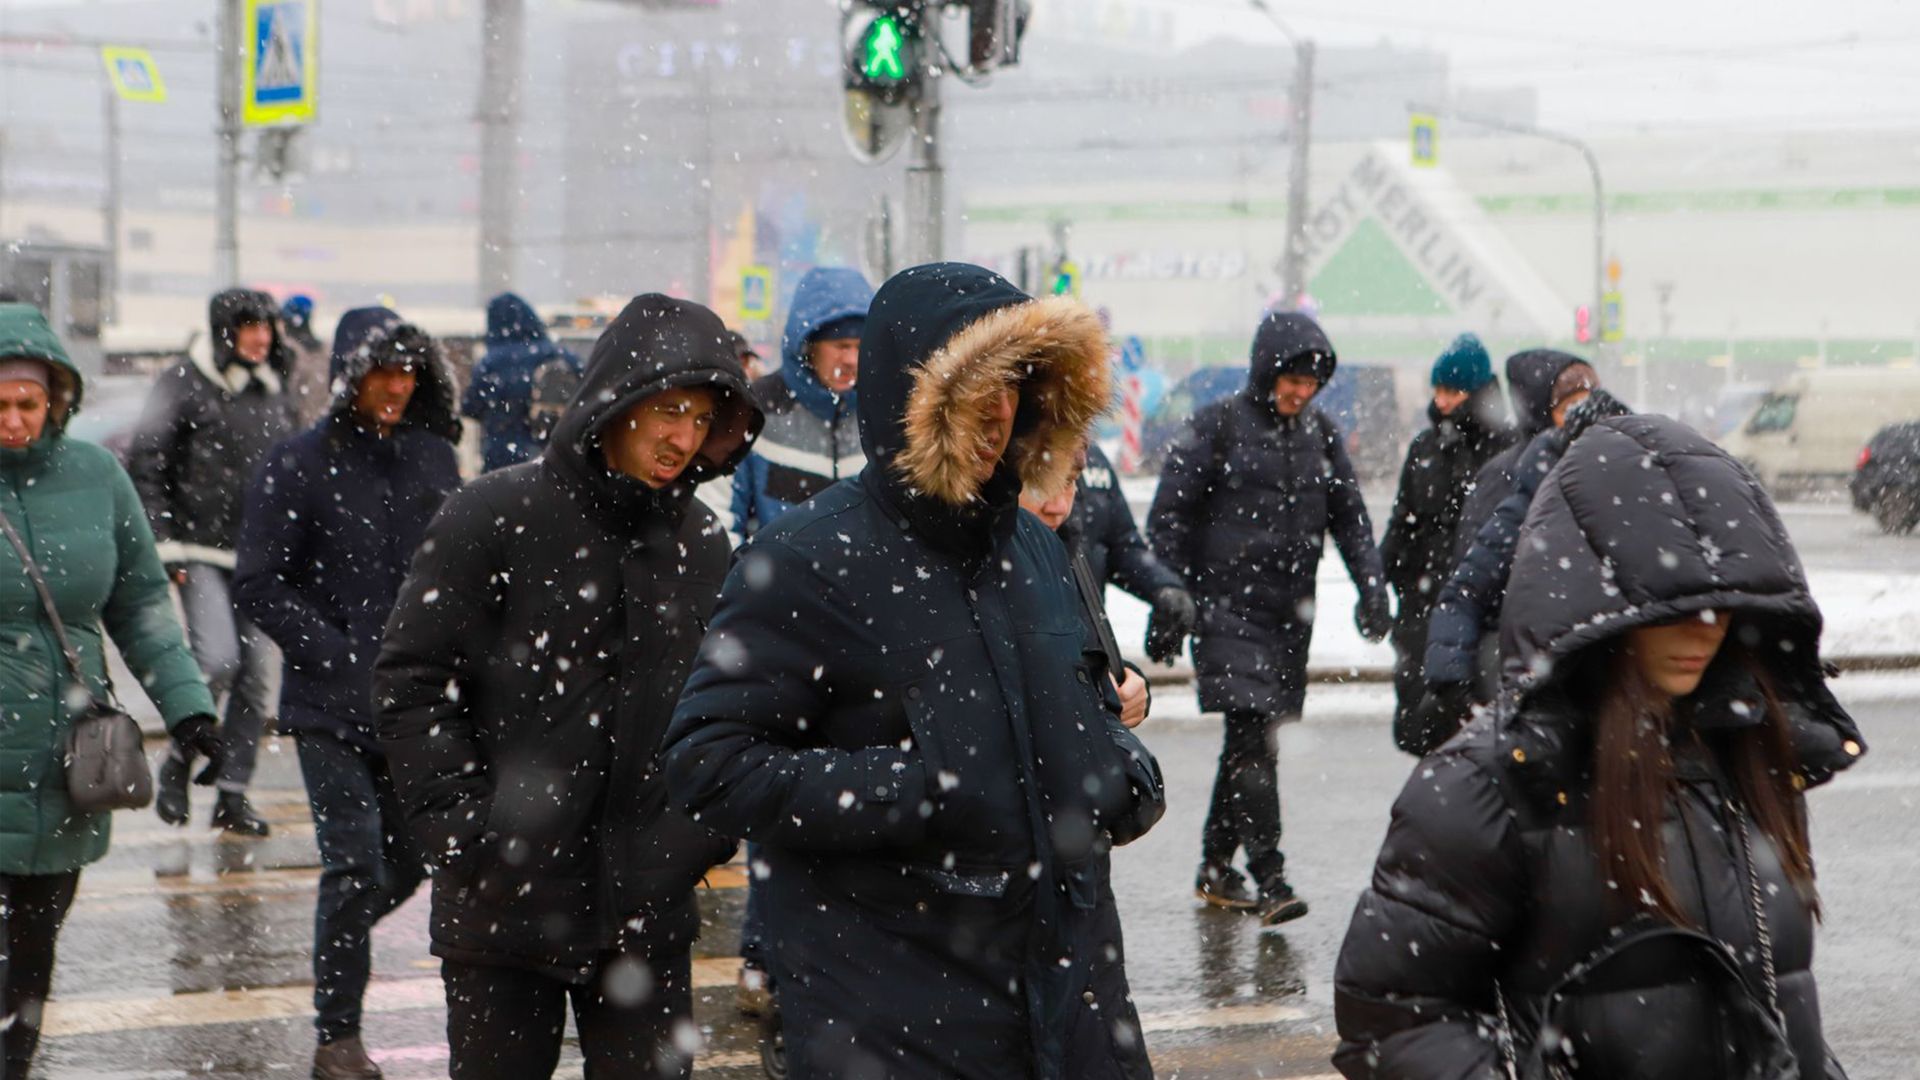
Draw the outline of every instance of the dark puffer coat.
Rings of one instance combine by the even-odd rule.
[[[1535,436],[1553,427],[1552,410],[1552,388],[1562,371],[1574,364],[1587,362],[1578,356],[1552,349],[1532,349],[1511,355],[1506,362],[1506,374],[1516,433],[1508,445],[1479,468],[1462,506],[1453,549],[1454,564],[1471,548],[1477,529],[1512,492],[1518,459]]]
[[[1663,417],[1606,420],[1573,447],[1532,508],[1513,575],[1502,638],[1515,670],[1495,714],[1477,721],[1418,767],[1396,803],[1370,886],[1359,902],[1336,968],[1337,1064],[1348,1077],[1409,1079],[1498,1076],[1496,987],[1504,994],[1523,1061],[1538,1036],[1548,990],[1573,966],[1601,949],[1631,914],[1600,876],[1589,830],[1593,695],[1565,685],[1588,651],[1630,630],[1709,610],[1733,613],[1733,636],[1765,657],[1788,718],[1800,785],[1820,784],[1863,753],[1859,732],[1826,688],[1817,653],[1821,619],[1781,521],[1751,475],[1697,434]],[[1676,752],[1675,777],[1662,830],[1668,879],[1678,906],[1702,932],[1733,947],[1751,987],[1763,985],[1747,871],[1730,802],[1738,793],[1718,760],[1725,734],[1763,716],[1751,678],[1729,661],[1712,666],[1700,690],[1677,704],[1677,714],[1710,749]],[[1698,962],[1676,951],[1642,945],[1553,1008],[1583,1077],[1664,1080],[1731,1075],[1717,1040],[1716,998],[1698,978]],[[1753,827],[1753,863],[1765,901],[1787,1034],[1803,1080],[1825,1080],[1828,1074],[1813,973],[1813,917],[1767,833]]]
[[[128,447],[127,468],[150,518],[162,563],[199,562],[233,569],[244,496],[253,474],[274,446],[294,432],[294,405],[283,383],[293,364],[293,352],[279,336],[276,307],[267,293],[235,288],[216,295],[209,304],[210,340],[157,377]],[[238,360],[233,351],[235,327],[242,322],[264,322],[276,328],[267,359],[257,367]]]
[[[1488,460],[1514,443],[1517,435],[1505,421],[1496,386],[1490,383],[1475,392],[1450,415],[1443,415],[1430,402],[1428,412],[1431,426],[1414,436],[1402,470],[1394,506],[1380,547],[1387,580],[1398,596],[1396,623],[1421,625],[1454,565],[1455,537],[1465,502],[1476,477]]]
[[[1148,519],[1148,539],[1159,559],[1182,577],[1202,609],[1194,656],[1201,706],[1206,711],[1246,710],[1274,716],[1299,715],[1305,695],[1307,653],[1312,633],[1318,568],[1329,531],[1361,595],[1384,611],[1387,586],[1372,528],[1344,442],[1334,422],[1312,406],[1295,417],[1282,417],[1273,406],[1272,390],[1285,360],[1310,351],[1326,358],[1323,380],[1332,375],[1332,348],[1316,324],[1302,316],[1276,316],[1293,338],[1282,348],[1265,339],[1257,343],[1245,391],[1200,409],[1171,447]]]
[[[1141,535],[1116,472],[1100,448],[1089,441],[1086,450],[1087,463],[1079,479],[1073,510],[1061,530],[1063,539],[1086,558],[1093,581],[1103,585],[1111,584],[1149,603],[1162,588],[1185,588],[1179,576],[1160,562]]]
[[[597,341],[579,395],[539,460],[490,473],[451,496],[428,530],[393,612],[374,674],[379,732],[418,849],[436,861],[430,934],[435,955],[471,963],[524,966],[562,979],[585,980],[624,923],[637,919],[643,942],[670,947],[691,939],[698,927],[692,887],[733,848],[671,809],[657,753],[725,572],[729,546],[711,513],[692,499],[695,483],[724,473],[742,457],[760,419],[722,323],[708,309],[651,294],[635,298]],[[634,404],[676,385],[712,387],[722,393],[722,413],[681,481],[658,491],[606,467],[601,431]]]
[[[1473,541],[1442,588],[1430,615],[1424,674],[1430,685],[1466,684],[1474,679],[1481,652],[1481,639],[1498,622],[1521,527],[1542,483],[1572,445],[1597,421],[1627,414],[1626,407],[1601,389],[1597,390],[1568,413],[1564,427],[1544,429],[1531,440],[1517,460],[1509,494],[1476,531]]]
[[[1144,833],[1163,809],[1157,765],[1118,716],[1060,540],[1016,504],[1023,480],[1044,491],[1066,481],[1078,440],[1108,400],[1104,331],[1092,313],[1068,297],[1035,301],[980,267],[939,263],[903,272],[878,291],[862,343],[859,412],[869,467],[781,517],[741,550],[674,722],[666,766],[676,794],[706,825],[757,840],[765,863],[771,969],[782,1004],[790,1066],[795,1077],[1146,1077],[1151,1071],[1122,966],[1117,912],[1104,885],[1106,848]],[[977,473],[985,400],[1009,379],[1023,380],[1014,442],[984,487]]]
[[[336,329],[328,379],[333,391],[328,414],[313,427],[276,447],[250,487],[239,543],[234,602],[244,615],[275,641],[285,658],[279,727],[286,732],[323,732],[374,749],[372,674],[389,614],[426,528],[459,479],[452,442],[459,432],[452,376],[437,348],[419,356],[415,390],[401,425],[385,438],[368,431],[352,415],[353,398],[368,370],[395,356],[395,343],[426,344],[425,338],[385,307],[346,311]]]

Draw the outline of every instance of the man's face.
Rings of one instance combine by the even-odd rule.
[[[707,387],[672,388],[637,402],[605,427],[602,434],[603,451],[608,467],[658,489],[672,484],[693,461],[717,418],[718,397],[714,390]]]
[[[1444,416],[1450,416],[1466,402],[1471,395],[1466,391],[1443,386],[1434,388],[1433,399],[1434,403],[1439,413]]]
[[[356,414],[365,422],[383,434],[391,432],[403,419],[417,385],[417,374],[411,366],[383,366],[372,369],[360,381],[352,406]]]
[[[1010,443],[1019,399],[1017,390],[1010,387],[997,391],[985,406],[983,441],[977,446],[975,475],[983,483],[991,477]]]
[[[1553,407],[1551,415],[1554,427],[1564,427],[1568,414],[1571,410],[1590,396],[1591,391],[1587,389],[1581,389],[1565,397]]]
[[[810,362],[816,375],[825,387],[836,394],[843,394],[853,389],[857,381],[857,369],[860,341],[858,337],[815,340],[809,347]]]
[[[49,412],[49,396],[46,387],[37,382],[29,380],[11,380],[0,383],[0,446],[9,449],[23,449],[39,438],[44,428]]]
[[[273,341],[273,331],[270,324],[263,322],[244,322],[236,325],[233,331],[234,354],[245,363],[258,365],[266,360]]]
[[[1276,410],[1281,416],[1290,417],[1300,415],[1320,389],[1319,380],[1311,376],[1282,374],[1274,382],[1273,395]]]

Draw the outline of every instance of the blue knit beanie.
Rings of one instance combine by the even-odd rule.
[[[1437,358],[1432,368],[1431,382],[1434,387],[1443,387],[1471,393],[1482,388],[1494,379],[1489,353],[1477,336],[1471,333],[1462,333]]]

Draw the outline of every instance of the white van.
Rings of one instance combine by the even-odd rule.
[[[1843,483],[1852,474],[1861,449],[1875,432],[1891,422],[1920,419],[1920,368],[1877,367],[1873,368],[1824,368],[1798,372],[1773,387],[1741,424],[1720,441],[1727,452],[1748,465],[1766,487],[1775,491]]]

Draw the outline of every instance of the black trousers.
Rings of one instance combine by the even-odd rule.
[[[1405,729],[1411,722],[1425,692],[1424,662],[1430,611],[1404,614],[1394,622],[1390,637],[1395,656],[1394,685],[1396,699],[1395,732]]]
[[[0,985],[4,985],[4,1066],[0,1068],[0,1080],[25,1080],[39,1040],[44,1006],[49,992],[55,961],[55,942],[73,900],[80,874],[76,871],[49,875],[0,875],[0,943],[6,951],[0,957]]]
[[[1279,848],[1282,830],[1278,780],[1277,735],[1278,719],[1263,713],[1235,710],[1225,713],[1223,746],[1203,835],[1203,860],[1222,866],[1231,865],[1238,850],[1245,850],[1247,872],[1261,884],[1282,875],[1285,859]]]
[[[685,945],[647,952],[617,951],[606,955],[587,984],[575,984],[520,968],[442,961],[447,1000],[452,1080],[544,1080],[551,1077],[559,1060],[569,1000],[572,1007],[588,1080],[683,1080],[691,1075],[690,1044],[698,1037],[691,1020],[691,946]]]

